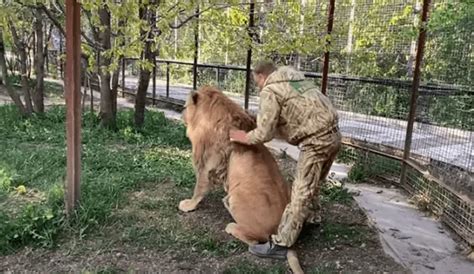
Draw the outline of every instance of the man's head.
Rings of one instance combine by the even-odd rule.
[[[267,77],[277,69],[274,63],[270,61],[263,61],[258,63],[254,69],[253,73],[254,81],[261,91],[262,90]]]

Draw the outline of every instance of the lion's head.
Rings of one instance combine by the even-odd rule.
[[[209,86],[204,86],[198,90],[190,93],[187,99],[182,115],[183,120],[186,126],[186,133],[192,144],[193,150],[193,161],[198,170],[211,159],[218,165],[226,165],[226,162],[232,150],[236,145],[230,144],[229,133],[230,129],[239,129],[249,131],[255,128],[256,124],[254,120],[238,105],[216,88]]]
[[[188,134],[193,135],[197,130],[201,134],[207,135],[211,133],[226,136],[218,136],[227,138],[229,129],[234,128],[249,131],[255,128],[255,120],[238,105],[216,88],[209,86],[204,86],[198,90],[190,93],[187,99],[182,115],[183,120],[188,130]]]

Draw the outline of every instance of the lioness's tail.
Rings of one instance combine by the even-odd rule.
[[[295,251],[291,249],[289,251],[288,249],[287,256],[288,263],[290,267],[290,268],[294,274],[304,274],[304,272],[300,265],[297,255],[296,251]]]

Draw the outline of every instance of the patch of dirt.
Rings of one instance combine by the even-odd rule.
[[[246,246],[225,233],[224,228],[232,219],[220,200],[225,196],[223,190],[216,190],[207,197],[195,212],[183,213],[178,211],[177,206],[180,200],[191,196],[193,190],[176,187],[172,182],[144,183],[139,190],[130,192],[127,203],[119,205],[110,218],[108,224],[87,235],[76,233],[67,237],[53,250],[25,248],[11,255],[0,257],[0,271],[74,272],[85,271],[124,272],[131,270],[140,271],[170,273],[289,273],[286,262],[261,259],[248,254]],[[351,197],[341,202],[327,201],[323,203],[323,223],[318,227],[305,227],[296,246],[301,264],[307,273],[331,273],[338,272],[353,273],[410,272],[399,265],[392,259],[384,254],[376,231],[368,225],[366,216]],[[279,164],[285,176],[291,177],[295,168],[295,163],[290,157],[281,157],[280,153],[275,153]]]

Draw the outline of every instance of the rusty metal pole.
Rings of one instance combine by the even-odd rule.
[[[402,166],[400,180],[400,184],[404,183],[406,179],[407,165],[407,160],[409,159],[410,155],[414,125],[416,113],[417,101],[419,94],[419,88],[421,77],[421,69],[424,53],[426,37],[429,10],[431,2],[431,0],[423,0],[423,3],[421,19],[421,24],[419,32],[417,49],[415,62],[415,66],[413,74],[413,79],[411,91],[410,107],[407,124],[406,135]]]
[[[249,6],[249,17],[248,34],[250,38],[250,44],[247,52],[246,71],[246,78],[245,93],[244,106],[245,110],[248,110],[249,104],[250,87],[252,74],[251,76],[252,51],[254,21],[255,1],[256,0],[251,0],[251,2]]]
[[[196,9],[196,15],[197,13],[196,20],[196,26],[194,32],[194,53],[193,72],[193,89],[196,90],[197,88],[197,68],[199,49],[199,11],[200,13],[199,5]]]
[[[81,48],[80,25],[80,4],[75,0],[66,0],[66,64],[65,87],[67,112],[66,123],[67,149],[67,171],[66,194],[65,200],[66,204],[66,212],[69,216],[73,212],[80,196],[81,156],[81,113],[80,109],[81,97]]]
[[[329,3],[328,20],[327,29],[327,33],[325,47],[326,45],[324,56],[323,72],[322,79],[322,83],[321,92],[326,95],[327,91],[328,76],[329,68],[329,55],[331,40],[331,36],[333,25],[334,14],[335,6],[335,0],[330,0]]]

